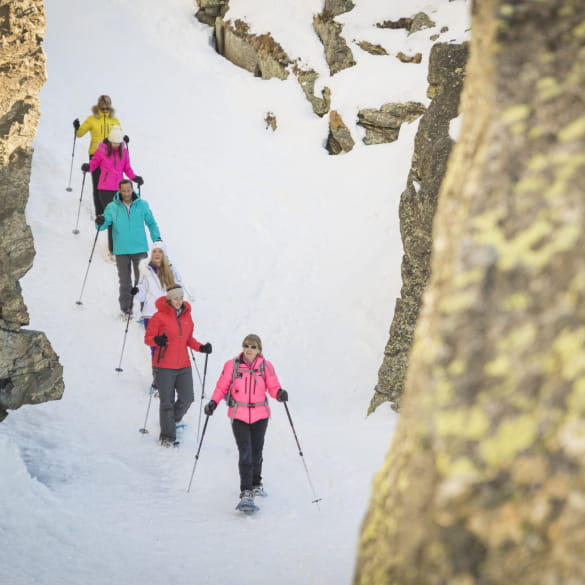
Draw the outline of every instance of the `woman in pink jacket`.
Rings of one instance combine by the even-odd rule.
[[[288,400],[288,393],[282,389],[272,364],[262,356],[262,341],[258,335],[248,334],[242,344],[243,351],[235,358],[226,362],[211,398],[204,410],[206,415],[211,416],[221,400],[226,397],[228,404],[228,415],[232,420],[232,429],[239,453],[240,497],[241,503],[253,505],[253,497],[264,495],[261,475],[263,459],[262,455],[265,435],[270,412],[266,393],[281,402]]]
[[[125,175],[139,185],[143,185],[143,179],[134,172],[131,166],[129,154],[123,139],[122,129],[118,126],[114,126],[110,132],[107,139],[100,143],[89,163],[85,163],[80,167],[85,172],[92,172],[97,168],[101,169],[97,187],[96,212],[96,217],[103,214],[106,206],[113,200],[115,194],[118,190],[118,185]],[[113,253],[112,229],[108,227],[108,244],[110,253]]]

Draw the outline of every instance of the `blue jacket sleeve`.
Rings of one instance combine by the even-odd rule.
[[[159,229],[151,210],[147,202],[143,201],[145,205],[144,219],[147,226],[149,230],[152,242],[155,242],[161,239]]]
[[[105,221],[103,225],[97,226],[98,230],[102,231],[108,228],[113,222],[113,216],[112,203],[109,203],[106,207],[104,211],[104,215]]]

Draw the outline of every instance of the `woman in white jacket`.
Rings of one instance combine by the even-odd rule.
[[[154,243],[151,252],[150,257],[141,262],[140,267],[140,276],[136,289],[132,289],[135,295],[134,299],[140,303],[141,309],[141,314],[146,328],[150,319],[157,310],[155,306],[156,300],[162,296],[166,296],[168,288],[176,285],[183,286],[182,280],[179,273],[170,263],[166,255],[163,242],[159,241]]]

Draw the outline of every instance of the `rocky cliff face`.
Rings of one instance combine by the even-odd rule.
[[[63,392],[62,366],[43,332],[20,329],[29,323],[28,311],[22,296],[19,281],[31,267],[35,253],[31,230],[25,221],[25,210],[29,193],[28,189],[33,149],[29,146],[35,135],[40,115],[38,95],[45,80],[45,58],[41,46],[45,27],[44,8],[41,0],[0,0],[0,30],[2,37],[0,48],[0,248],[3,252],[0,257],[0,421],[6,417],[8,409],[15,409],[25,404],[32,404],[60,398]]]
[[[432,101],[428,109],[420,121],[415,141],[415,149],[405,191],[401,195],[399,210],[401,235],[404,251],[401,271],[403,282],[400,299],[397,299],[389,340],[385,349],[385,356],[379,371],[378,383],[370,406],[370,412],[383,402],[390,401],[397,410],[400,404],[414,331],[422,300],[422,296],[429,278],[432,242],[432,226],[437,204],[438,193],[447,168],[447,163],[453,144],[449,131],[450,121],[457,117],[468,51],[466,45],[459,45],[439,43],[433,46],[430,57],[428,94]]]

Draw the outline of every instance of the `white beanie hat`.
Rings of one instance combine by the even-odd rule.
[[[184,295],[183,289],[180,286],[176,285],[167,290],[167,299],[171,300],[174,299],[183,299]]]
[[[166,249],[164,242],[160,241],[156,241],[152,243],[151,254],[155,249],[159,249],[166,255],[167,254]]]
[[[116,125],[112,127],[108,136],[108,140],[112,143],[121,143],[123,140],[123,132],[120,126]]]

